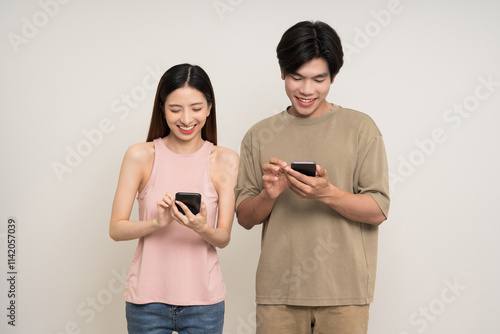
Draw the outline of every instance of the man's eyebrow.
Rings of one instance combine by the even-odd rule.
[[[324,78],[329,76],[330,75],[326,72],[319,74],[313,77],[313,79]],[[291,75],[297,76],[299,77],[304,78],[306,77],[302,75],[297,72],[292,72]]]
[[[330,75],[326,72],[323,73],[318,75],[317,75],[314,77],[312,78],[324,78],[329,76]]]

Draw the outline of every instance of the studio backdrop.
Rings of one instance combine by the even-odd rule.
[[[342,38],[346,61],[330,90],[329,101],[371,115],[384,136],[389,162],[392,200],[389,219],[380,226],[379,249],[375,300],[371,307],[369,334],[464,334],[497,332],[500,271],[498,263],[500,228],[498,214],[500,119],[500,79],[499,2],[492,0],[369,0],[288,1],[240,0],[136,1],[4,0],[0,2],[0,314],[0,333],[74,334],[126,333],[124,284],[137,241],[113,242],[108,235],[111,208],[123,155],[129,146],[146,140],[156,87],[162,74],[173,65],[186,62],[202,66],[212,79],[217,103],[219,144],[239,152],[241,140],[251,124],[282,111],[289,104],[274,50],[284,30],[301,20],[321,20],[333,26]],[[231,244],[218,252],[228,293],[224,334],[255,333],[255,273],[259,255],[261,226],[247,231],[234,222]],[[302,269],[303,280],[314,273],[314,262]],[[131,219],[138,219],[136,206]],[[272,128],[266,135],[272,140]]]

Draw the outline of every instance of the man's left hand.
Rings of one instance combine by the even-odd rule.
[[[316,169],[316,176],[314,177],[307,176],[297,171],[293,170],[290,166],[286,166],[284,169],[286,173],[289,189],[299,196],[301,198],[320,200],[330,195],[332,190],[332,185],[329,181],[327,171],[317,164]]]

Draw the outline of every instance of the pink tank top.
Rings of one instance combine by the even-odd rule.
[[[141,304],[157,302],[180,306],[191,305],[211,305],[222,301],[227,297],[216,249],[204,240],[194,231],[174,221],[165,227],[139,239],[138,245],[132,261],[125,291],[125,300],[132,303]],[[215,227],[218,202],[218,196],[211,181],[209,169],[209,160],[213,144],[207,141],[199,150],[192,154],[184,155],[177,154],[169,150],[159,137],[153,141],[155,149],[154,163],[151,176],[146,186],[137,198],[139,206],[139,220],[147,220],[157,217],[157,209],[156,202],[169,192],[175,195],[176,192],[199,192],[207,208],[207,220],[210,227]]]

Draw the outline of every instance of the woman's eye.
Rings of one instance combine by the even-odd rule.
[[[181,111],[182,110],[175,110],[171,109],[169,110],[173,113],[177,113]]]
[[[198,112],[202,110],[202,108],[198,108],[200,109],[193,109],[193,111]]]

